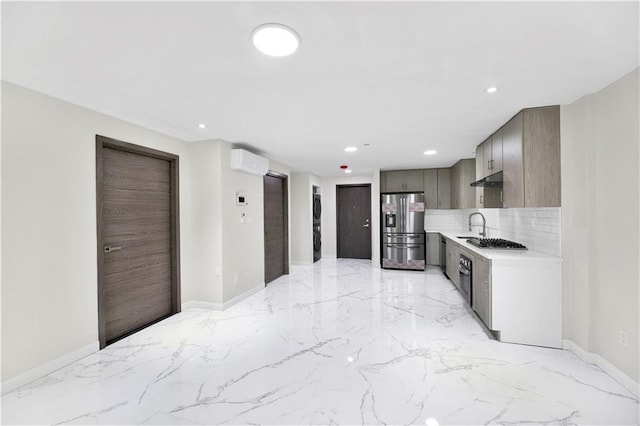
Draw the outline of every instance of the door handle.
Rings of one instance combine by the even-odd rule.
[[[107,245],[105,246],[104,247],[104,253],[109,253],[114,251],[118,251],[122,249],[122,246],[115,246]]]
[[[364,224],[363,227],[368,228],[369,228],[369,224]]]

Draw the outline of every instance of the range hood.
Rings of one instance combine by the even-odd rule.
[[[503,172],[500,172],[493,174],[486,177],[470,184],[470,186],[475,187],[499,187],[499,188],[503,187]]]

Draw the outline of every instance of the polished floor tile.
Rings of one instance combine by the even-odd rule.
[[[452,284],[435,267],[423,272],[382,270],[373,268],[368,260],[323,260],[311,266],[292,266],[290,275],[270,283],[265,289],[224,312],[189,309],[2,397],[2,424],[425,424],[433,418],[441,425],[458,424],[638,424],[638,400],[597,367],[584,363],[568,351],[500,343],[490,339]]]

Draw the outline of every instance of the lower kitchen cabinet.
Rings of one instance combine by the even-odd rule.
[[[460,291],[458,267],[461,252],[472,260],[472,281],[471,308],[499,341],[506,342],[558,348],[562,347],[562,259],[528,252],[500,252],[492,250],[479,249],[446,235],[446,274]]]
[[[458,245],[449,240],[446,245],[446,274],[456,287],[459,287],[459,270],[458,272],[459,258],[460,250]]]
[[[429,231],[426,235],[426,265],[440,266],[440,250],[441,238],[439,233],[429,233]]]
[[[492,303],[491,274],[491,261],[477,255],[474,260],[473,267],[472,294],[472,308],[478,315],[488,328],[492,329]]]

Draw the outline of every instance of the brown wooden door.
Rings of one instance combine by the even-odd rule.
[[[337,185],[336,190],[337,234],[337,258],[345,258],[371,259],[371,186],[367,184],[365,185]]]
[[[287,184],[286,177],[282,177],[268,174],[264,178],[264,222],[265,268],[265,285],[283,275],[288,274],[287,213]]]
[[[177,235],[177,156],[171,155],[98,136],[97,142],[99,304],[100,343],[102,347],[179,311],[179,299]]]

